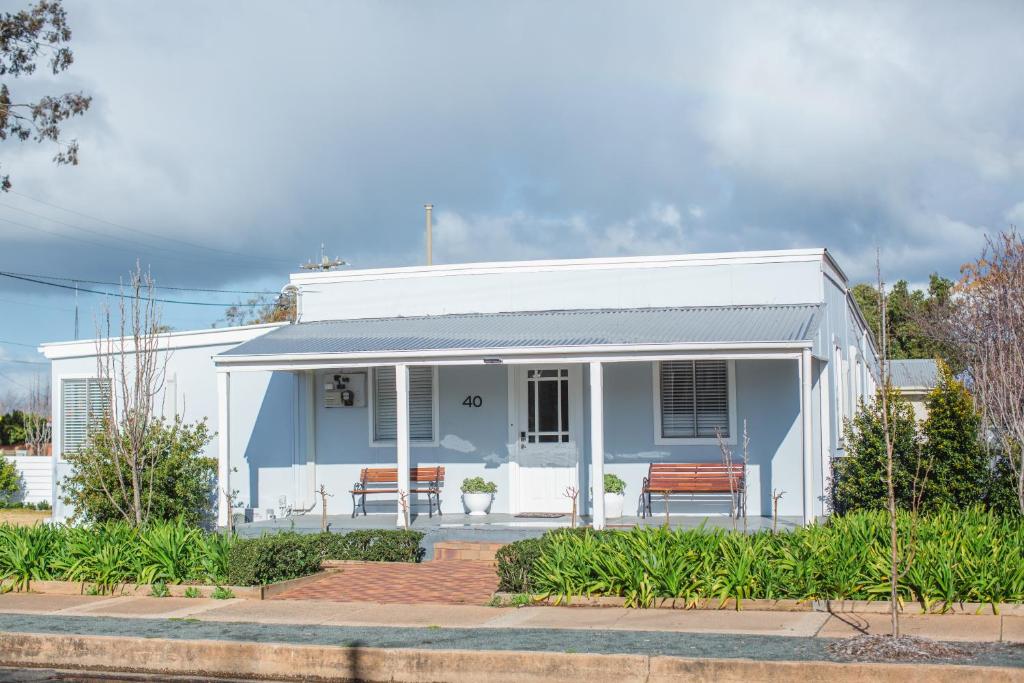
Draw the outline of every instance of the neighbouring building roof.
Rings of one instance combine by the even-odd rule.
[[[820,322],[820,304],[788,304],[784,305],[575,310],[441,315],[431,316],[322,321],[283,326],[222,353],[218,356],[267,356],[291,354],[347,354],[389,352],[441,351],[470,349],[496,349],[648,344],[727,343],[779,343],[812,341]]]
[[[907,390],[914,389],[930,389],[936,386],[938,382],[938,369],[935,359],[895,359],[889,361],[890,381],[895,388]]]

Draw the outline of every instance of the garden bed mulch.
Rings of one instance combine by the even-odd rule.
[[[889,614],[890,606],[888,601],[830,600],[799,601],[790,599],[775,600],[750,599],[741,601],[739,609],[753,611],[802,612],[854,613],[867,614]],[[926,610],[918,603],[903,603],[900,611],[905,614],[996,614],[1012,616],[1024,616],[1024,604],[1014,603],[1001,603],[994,605],[986,603],[955,603],[948,605],[932,605],[930,610]],[[610,596],[575,596],[567,599],[545,598],[541,596],[533,596],[533,605],[560,606],[571,608],[625,608],[626,598]],[[706,610],[737,610],[735,599],[701,601],[696,604],[687,604],[684,600],[658,599],[649,609]],[[516,604],[517,594],[501,592],[495,592],[494,602],[510,606]]]

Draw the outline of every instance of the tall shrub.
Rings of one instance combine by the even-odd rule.
[[[886,467],[886,452],[880,387],[871,403],[861,402],[853,419],[843,427],[847,454],[835,461],[832,488],[832,501],[835,512],[842,514],[857,510],[884,510],[887,504]],[[920,484],[919,468],[925,463],[921,457],[921,448],[912,407],[890,386],[887,390],[888,417],[893,443],[894,470],[893,475],[897,505],[902,509],[911,509],[915,491],[915,476]]]
[[[923,499],[923,508],[932,509],[945,505],[962,508],[985,502],[990,475],[989,456],[979,438],[980,416],[966,387],[954,377],[946,364],[939,360],[939,382],[926,399],[928,415],[921,427],[923,459],[930,464],[929,484]]]
[[[0,456],[0,504],[11,500],[20,491],[21,485],[21,478],[14,463]]]
[[[180,519],[193,526],[200,525],[209,520],[215,496],[216,460],[202,455],[202,451],[212,438],[205,420],[187,425],[179,415],[172,423],[162,419],[151,422],[144,443],[146,467],[140,473],[145,486],[141,500],[143,520],[147,522]],[[76,521],[101,522],[122,519],[134,523],[132,477],[129,462],[112,456],[114,449],[109,431],[103,430],[92,435],[89,444],[78,452],[67,454],[66,458],[74,466],[72,475],[62,482],[62,501],[74,507]]]

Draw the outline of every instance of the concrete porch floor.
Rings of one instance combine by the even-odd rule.
[[[569,514],[559,518],[522,518],[509,514],[495,514],[472,516],[464,514],[427,515],[413,513],[410,528],[425,533],[423,544],[427,551],[425,559],[433,559],[433,544],[440,541],[473,541],[507,543],[525,538],[536,537],[552,529],[570,527],[571,521]],[[301,533],[315,533],[321,530],[321,515],[296,515],[286,518],[239,524],[235,530],[241,537],[255,537],[263,534],[290,531]],[[337,534],[356,530],[396,528],[396,514],[377,513],[353,518],[348,515],[328,515],[328,530]],[[669,517],[672,529],[692,529],[700,527],[743,530],[743,522],[726,516],[692,516],[677,515]],[[608,529],[627,529],[637,526],[661,526],[664,522],[664,516],[656,515],[652,517],[624,516],[607,522]],[[771,517],[749,516],[747,520],[748,533],[771,529],[773,524]],[[800,517],[780,517],[777,525],[778,531],[791,530],[801,525]],[[590,526],[590,517],[584,516],[577,519],[577,526]]]

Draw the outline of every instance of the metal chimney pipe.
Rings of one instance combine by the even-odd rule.
[[[426,265],[432,265],[432,216],[433,204],[426,204],[424,205],[426,216]]]

